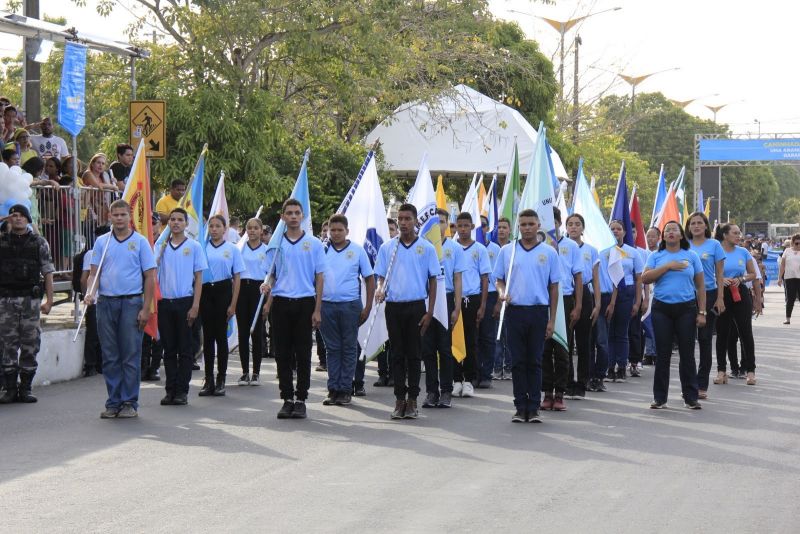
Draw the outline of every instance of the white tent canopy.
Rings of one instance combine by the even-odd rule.
[[[413,102],[402,105],[389,117],[374,128],[366,137],[366,145],[371,146],[379,137],[388,170],[400,174],[416,175],[423,153],[427,153],[431,174],[471,175],[475,172],[505,174],[509,171],[515,137],[518,144],[521,174],[527,174],[535,148],[537,132],[518,111],[486,96],[465,85],[458,85],[443,94],[433,103]],[[558,153],[551,151],[556,176],[562,179],[569,179]]]

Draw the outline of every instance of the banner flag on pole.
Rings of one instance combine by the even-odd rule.
[[[704,207],[705,205],[703,195],[704,197],[703,192],[702,188],[698,190],[697,205],[696,211],[703,212],[705,208]]]
[[[310,154],[310,148],[305,151],[301,167],[290,197],[299,201],[301,205],[304,217],[301,223],[301,228],[308,234],[313,235],[311,211],[310,198],[308,183],[307,165]],[[282,218],[276,226],[272,236],[282,236],[286,230],[286,226]],[[277,249],[281,239],[271,239],[267,247],[267,251]]]
[[[615,239],[607,224],[599,206],[596,202],[588,184],[583,169],[583,159],[580,158],[574,194],[573,212],[582,215],[585,221],[584,236],[584,241],[599,251],[605,250],[615,245]]]
[[[673,221],[680,222],[680,214],[678,206],[676,192],[674,188],[670,190],[665,201],[664,208],[658,222],[658,228],[663,232],[664,227],[668,222]]]
[[[448,210],[447,205],[447,199],[444,188],[443,181],[443,176],[439,175],[437,180],[436,195],[436,202],[437,208],[441,209]],[[451,234],[449,224],[447,224],[445,232],[445,237],[452,237]]]
[[[454,326],[451,335],[451,348],[454,358],[459,362],[463,361],[466,357],[466,346],[463,327],[462,314],[459,314],[458,320]],[[442,209],[447,209],[447,200],[444,191],[442,175],[438,179],[436,194],[436,207]],[[449,234],[449,224],[447,237],[451,237]]]
[[[497,175],[495,174],[488,190],[485,203],[482,210],[486,215],[488,222],[487,237],[486,235],[487,243],[490,241],[496,243],[498,242],[498,225],[499,213],[497,199]]]
[[[595,177],[593,175],[591,179],[590,189],[592,196],[593,199],[595,203],[598,207],[601,207],[600,202],[599,196],[597,192],[596,187]]]
[[[705,201],[705,206],[703,211],[707,218],[710,218],[711,206],[710,207],[711,198],[710,198]]]
[[[629,206],[626,176],[625,163],[623,159],[621,166],[612,209],[609,219],[609,223],[614,220],[621,221],[625,234],[623,240],[623,244],[634,246]],[[622,265],[622,260],[627,257],[627,253],[619,246],[615,245],[610,252],[608,269],[609,275],[615,285],[620,287],[624,287],[624,273]]]
[[[662,163],[659,175],[653,207],[651,219],[649,227],[655,227],[658,222],[658,217],[662,210],[664,202],[667,196],[666,178],[663,164]]]
[[[513,240],[517,238],[517,232],[515,224],[517,214],[519,209],[520,193],[521,192],[518,149],[515,141],[510,169],[506,176],[502,198],[499,210],[500,216],[506,218],[510,221],[511,229],[511,234],[510,239]]]
[[[436,198],[427,161],[427,153],[422,159],[415,183],[407,201],[415,206],[418,213],[417,228],[419,236],[425,238],[435,246],[440,263],[442,258],[441,235],[439,224],[439,218],[437,213]],[[449,328],[449,321],[446,298],[443,267],[437,279],[437,295],[434,310],[434,318],[440,322],[445,328]]]
[[[555,226],[553,207],[555,199],[552,170],[546,137],[546,129],[540,121],[535,150],[522,194],[519,206],[519,210],[530,209],[535,210],[539,216],[540,225],[547,237],[547,245],[556,247],[558,239]],[[561,283],[559,285],[558,300],[553,339],[569,351]],[[517,227],[517,221],[513,221],[513,226]]]
[[[86,122],[85,113],[85,85],[87,54],[87,47],[73,42],[66,42],[65,46],[58,106],[58,122],[64,129],[76,138],[84,127]]]
[[[636,238],[634,244],[637,248],[647,249],[646,239],[641,216],[638,197],[638,188],[635,184],[631,197],[630,215],[632,227],[636,229]]]
[[[151,247],[154,246],[154,240],[152,222],[152,207],[150,179],[147,169],[146,154],[144,148],[144,141],[140,140],[122,197],[131,206],[131,228],[146,238]],[[158,338],[157,304],[161,297],[160,288],[156,276],[153,299],[150,310],[151,314],[144,331],[154,339]]]

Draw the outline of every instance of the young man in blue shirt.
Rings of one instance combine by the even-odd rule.
[[[398,214],[399,237],[383,244],[380,249],[375,267],[378,283],[376,294],[376,303],[386,301],[386,320],[391,347],[391,367],[394,380],[395,407],[391,415],[392,419],[414,419],[418,418],[417,399],[420,391],[419,384],[421,372],[421,340],[430,326],[435,308],[437,277],[441,270],[436,251],[432,244],[416,234],[417,210],[413,204],[401,204]],[[424,304],[427,297],[427,310]]]
[[[158,278],[162,298],[158,304],[158,326],[164,353],[163,357],[166,379],[166,395],[161,401],[161,405],[186,405],[194,360],[192,333],[192,327],[198,318],[202,287],[202,273],[208,266],[201,244],[185,235],[188,218],[187,212],[182,208],[175,208],[170,212],[168,221],[170,234],[161,247],[158,262]]]
[[[362,246],[347,239],[348,231],[348,221],[345,215],[335,214],[328,220],[328,230],[330,241],[326,249],[327,266],[322,301],[322,322],[320,328],[325,344],[328,370],[328,396],[322,403],[326,405],[347,405],[351,402],[356,365],[359,356],[358,329],[369,317],[374,297],[375,284],[372,267],[367,254]],[[366,287],[366,305],[362,307],[361,294],[361,282],[362,278]]]
[[[98,331],[103,357],[103,375],[107,387],[108,397],[101,418],[131,418],[137,416],[141,374],[141,358],[143,329],[148,321],[154,292],[155,270],[156,264],[149,240],[131,229],[131,207],[125,200],[116,200],[109,207],[112,232],[97,239],[92,256],[88,287],[92,288],[94,279],[98,277],[98,297],[93,293],[86,294],[84,300],[87,305],[97,302],[96,314]]]
[[[312,331],[320,326],[324,276],[326,261],[324,248],[319,239],[303,230],[302,223],[304,217],[302,206],[298,200],[291,198],[284,202],[281,216],[286,228],[284,236],[273,236],[273,240],[278,239],[278,246],[267,250],[267,264],[274,265],[269,283],[262,285],[262,291],[272,295],[271,312],[271,324],[274,334],[280,393],[284,403],[276,416],[280,419],[305,419],[307,415],[306,404],[310,384],[312,337]],[[292,361],[296,356],[297,383],[295,388],[293,376]],[[277,260],[272,262],[277,249],[278,255]]]
[[[516,411],[512,417],[512,422],[524,422],[541,423],[539,415],[542,379],[542,355],[545,341],[551,338],[555,327],[559,282],[561,278],[561,269],[557,253],[552,247],[539,242],[537,234],[540,224],[538,215],[534,210],[524,209],[518,215],[520,240],[514,241],[503,247],[494,271],[500,300],[506,302],[505,324],[508,346],[512,360],[512,383]]]

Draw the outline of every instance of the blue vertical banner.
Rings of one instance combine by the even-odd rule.
[[[65,48],[59,97],[58,116],[58,123],[73,136],[77,136],[86,124],[85,111],[85,81],[87,54],[87,47],[67,41]]]

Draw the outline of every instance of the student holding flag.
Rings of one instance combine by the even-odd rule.
[[[511,422],[523,422],[542,423],[539,414],[542,379],[542,355],[545,341],[552,337],[555,327],[561,271],[557,252],[551,247],[538,241],[539,217],[533,209],[524,209],[518,213],[518,227],[521,238],[503,247],[494,271],[500,300],[506,303],[505,324],[508,345],[512,360],[512,377],[515,411]]]
[[[468,397],[474,396],[473,382],[479,386],[478,337],[480,324],[485,314],[488,289],[488,275],[492,271],[485,245],[472,239],[472,232],[475,227],[472,217],[467,211],[457,215],[456,224],[458,235],[458,244],[463,248],[465,269],[462,275],[462,295],[461,308],[463,320],[466,352],[466,357],[463,362],[457,362],[454,373],[454,395]],[[484,388],[490,386],[491,382],[482,384]]]
[[[259,297],[259,287],[266,276],[269,268],[267,261],[267,247],[262,242],[263,223],[257,218],[252,218],[246,222],[246,239],[242,239],[241,254],[245,269],[241,274],[239,299],[237,300],[236,313],[239,342],[238,348],[243,375],[238,379],[238,384],[244,386],[260,386],[260,372],[262,359],[264,355],[265,323],[258,305]],[[250,333],[251,320],[258,315],[255,325],[255,329]],[[252,375],[250,367],[250,342],[252,338]]]
[[[405,203],[399,207],[397,220],[400,233],[398,237],[382,244],[375,267],[378,283],[375,298],[378,303],[386,301],[386,318],[391,346],[391,367],[394,380],[395,407],[391,415],[392,419],[414,419],[418,418],[417,399],[419,394],[421,339],[429,328],[434,315],[437,291],[437,277],[441,270],[436,250],[428,240],[416,235],[417,209],[413,204]]]
[[[228,322],[235,313],[239,295],[241,273],[246,270],[240,250],[231,242],[226,240],[226,221],[224,215],[216,214],[209,218],[207,228],[210,238],[206,246],[208,268],[207,279],[203,285],[200,306],[200,310],[203,332],[203,349],[205,364],[205,379],[203,387],[199,393],[200,396],[225,396],[225,382],[229,352],[227,330]],[[217,362],[217,376],[215,381],[214,374],[214,365],[215,355]]]
[[[452,349],[452,330],[458,320],[461,310],[461,306],[456,307],[455,302],[461,303],[463,273],[467,268],[466,259],[462,247],[453,240],[445,235],[448,227],[449,213],[438,207],[439,225],[442,235],[442,252],[441,265],[444,271],[444,275],[449,323],[447,327],[434,320],[422,338],[422,356],[426,371],[426,398],[422,406],[426,408],[438,407],[443,408],[450,408],[454,391],[454,367],[456,363]],[[463,392],[459,386],[458,396],[462,396]],[[463,385],[459,381],[458,386]]]
[[[142,332],[150,317],[154,288],[155,259],[148,239],[131,228],[131,207],[125,200],[119,199],[110,204],[109,211],[113,232],[100,236],[94,244],[88,286],[93,289],[95,277],[99,279],[97,296],[91,291],[83,298],[86,305],[97,303],[97,318],[98,330],[103,356],[103,374],[107,388],[108,396],[101,419],[137,417],[141,372]]]
[[[202,273],[208,266],[201,244],[185,234],[189,217],[185,209],[177,207],[169,215],[169,237],[163,242],[158,263],[158,276],[162,297],[158,306],[158,325],[164,351],[164,363],[166,378],[166,396],[160,401],[163,406],[188,404],[188,395],[194,356],[192,349],[192,327],[198,317],[202,292]]]

